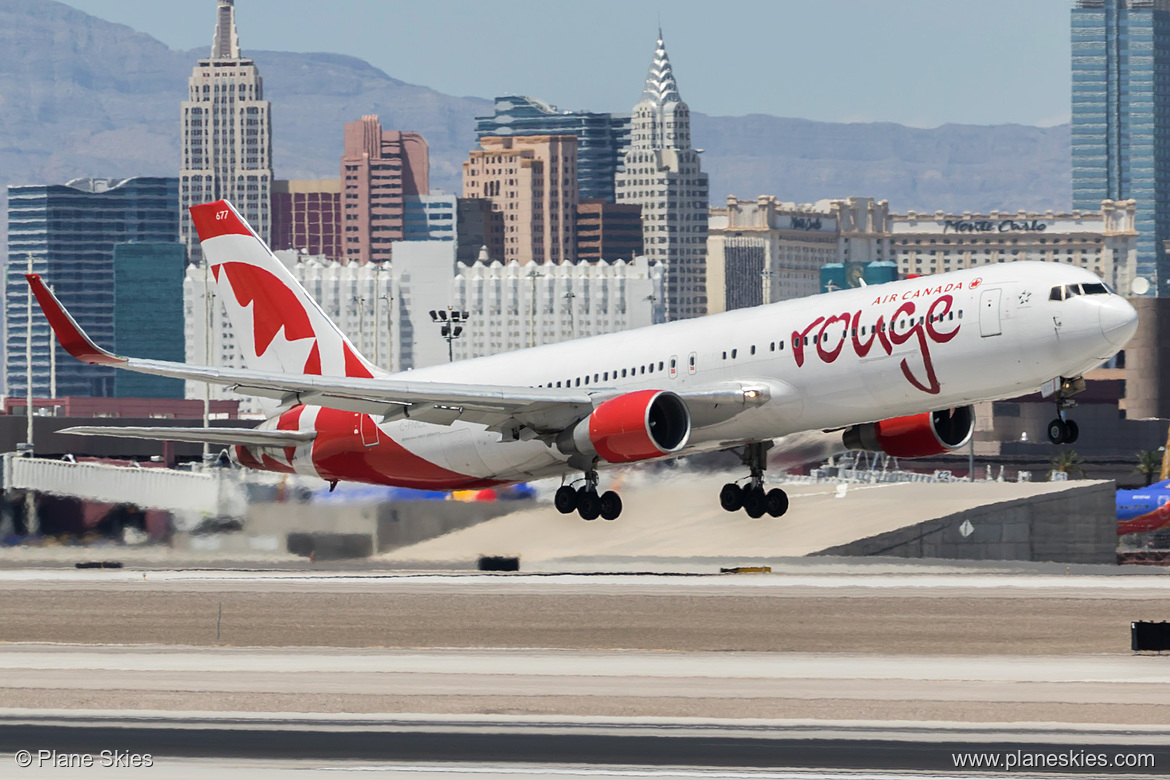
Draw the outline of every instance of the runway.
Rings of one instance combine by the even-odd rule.
[[[1129,621],[1165,618],[1170,576],[1090,567],[1066,574],[1038,566],[964,568],[899,564],[847,566],[832,562],[779,564],[772,575],[409,575],[390,573],[14,569],[0,571],[0,752],[40,745],[95,745],[117,737],[134,749],[190,759],[274,760],[290,742],[304,761],[359,761],[397,763],[391,773],[515,773],[523,763],[587,774],[587,766],[678,767],[862,767],[886,771],[954,769],[951,749],[990,751],[1055,747],[1151,750],[1162,767],[1170,765],[1170,666],[1166,658],[1129,652]]]

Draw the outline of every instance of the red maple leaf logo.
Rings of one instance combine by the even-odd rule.
[[[981,278],[975,278],[969,285],[970,289],[975,289],[981,284],[982,280]]]

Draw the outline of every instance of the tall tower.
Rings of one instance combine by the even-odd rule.
[[[344,150],[341,166],[342,181],[341,220],[344,238],[341,251],[346,259],[362,263],[390,261],[392,242],[404,240],[405,197],[429,195],[429,150],[425,139],[418,133],[383,129],[376,115],[368,115],[355,122],[347,123],[344,128]]]
[[[180,176],[180,232],[191,262],[201,261],[201,249],[187,210],[189,206],[223,198],[231,201],[263,239],[268,242],[271,227],[270,196],[272,178],[270,103],[264,100],[262,80],[253,61],[241,56],[234,12],[234,0],[217,0],[217,22],[209,58],[198,62],[189,80],[189,95],[182,105],[182,158]]]
[[[705,261],[708,207],[708,176],[702,172],[698,152],[691,147],[689,108],[679,94],[660,30],[656,49],[641,99],[634,109],[630,146],[625,155],[624,170],[616,176],[616,202],[641,205],[645,255],[653,262],[662,265],[664,272],[663,310],[667,321],[702,316],[707,310]]]
[[[1073,208],[1098,213],[1104,200],[1136,200],[1137,276],[1133,289],[1121,293],[1170,297],[1170,263],[1162,243],[1170,237],[1170,82],[1170,0],[1076,0],[1071,16]]]

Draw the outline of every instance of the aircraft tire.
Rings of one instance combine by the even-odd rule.
[[[1067,430],[1063,442],[1065,444],[1071,444],[1077,441],[1079,434],[1079,427],[1075,421],[1071,420],[1068,420],[1064,422]]]
[[[1051,421],[1047,427],[1047,436],[1049,441],[1054,444],[1059,444],[1066,443],[1066,439],[1068,434],[1068,426],[1061,419],[1057,418]]]
[[[767,513],[772,517],[777,518],[783,516],[787,511],[789,507],[789,500],[785,491],[775,488],[766,493]]]
[[[579,514],[584,520],[591,521],[596,519],[600,516],[601,510],[601,502],[596,492],[582,489],[577,496],[577,510]]]
[[[735,512],[743,508],[744,500],[744,490],[734,483],[729,483],[724,485],[720,492],[720,503],[723,509],[729,512]]]
[[[607,491],[601,495],[599,500],[600,514],[603,519],[610,521],[617,519],[620,515],[622,510],[622,502],[619,495],[613,491]]]
[[[750,488],[744,491],[744,508],[749,517],[756,519],[760,518],[767,512],[768,504],[766,495],[762,488]]]
[[[575,489],[567,485],[562,485],[556,492],[554,498],[554,504],[557,510],[563,514],[570,514],[576,510],[578,501],[578,495]]]

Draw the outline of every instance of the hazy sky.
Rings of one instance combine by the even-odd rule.
[[[393,77],[455,95],[489,97],[511,92],[536,96],[564,108],[627,112],[638,99],[652,53],[659,17],[683,98],[696,111],[719,115],[759,113],[833,121],[892,121],[926,128],[950,122],[985,124],[1012,123],[1049,125],[1069,121],[1069,0],[740,0],[736,2],[615,0],[236,0],[242,49],[346,53],[365,59]],[[215,0],[66,0],[70,6],[147,33],[178,50],[211,45]]]

